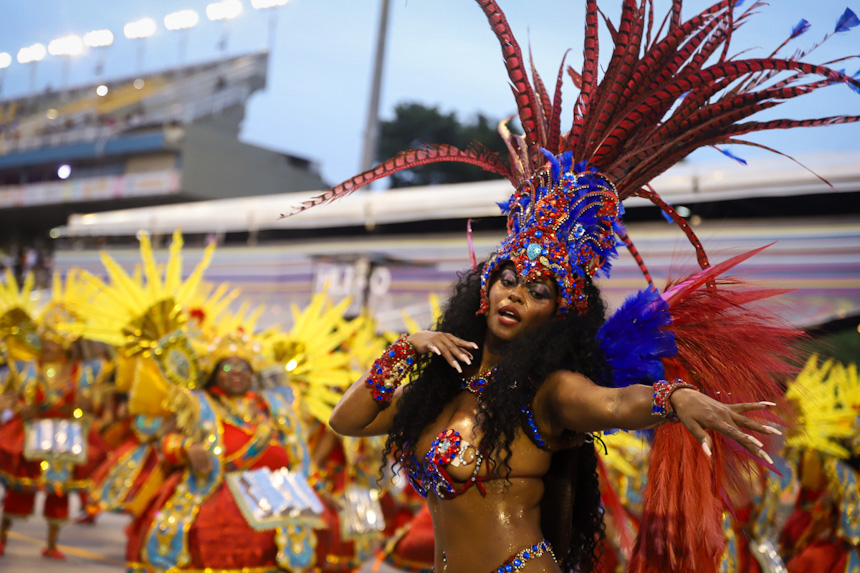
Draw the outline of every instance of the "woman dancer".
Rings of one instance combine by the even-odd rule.
[[[611,428],[644,429],[669,420],[683,422],[660,427],[655,440],[636,551],[630,564],[633,571],[714,571],[724,544],[720,520],[733,472],[745,452],[772,467],[761,440],[779,431],[746,416],[767,407],[780,393],[770,374],[787,370],[780,357],[795,334],[749,305],[777,293],[746,289],[720,275],[754,252],[712,267],[691,228],[647,185],[653,178],[702,145],[742,143],[738,136],[758,130],[858,121],[857,117],[739,123],[758,111],[823,87],[860,82],[836,70],[792,59],[727,57],[732,33],[762,5],[724,0],[683,22],[681,0],[675,1],[662,26],[656,26],[650,1],[623,0],[621,23],[609,26],[614,50],[600,82],[597,1],[586,1],[585,63],[581,72],[567,70],[579,91],[571,130],[560,131],[562,65],[552,97],[535,71],[530,82],[522,53],[499,6],[493,0],[478,0],[500,42],[524,133],[518,136],[499,126],[510,152],[507,158],[478,147],[462,150],[440,144],[409,150],[303,204],[298,211],[334,200],[390,173],[438,161],[464,161],[509,178],[516,190],[506,206],[509,236],[484,267],[463,277],[438,329],[398,340],[350,390],[332,415],[331,427],[348,435],[388,434],[388,445],[420,490],[428,495],[435,528],[437,571],[556,570],[549,537],[565,570],[590,570],[602,530],[590,433]],[[591,279],[599,270],[607,276],[616,238],[628,246],[650,283],[651,277],[620,222],[620,201],[634,195],[650,199],[680,226],[695,247],[702,272],[670,285],[662,295],[652,288],[640,292],[603,326],[604,306]],[[836,31],[856,26],[857,17],[847,10]],[[398,387],[415,367],[414,382],[401,391]],[[807,30],[801,25],[789,40]]]
[[[167,461],[182,469],[169,477],[149,507],[131,525],[127,553],[130,571],[147,572],[173,567],[177,570],[199,570],[210,568],[222,571],[242,571],[249,569],[264,571],[292,570],[297,562],[312,562],[313,546],[308,542],[312,533],[308,528],[303,533],[288,527],[274,527],[260,531],[252,528],[229,488],[226,478],[227,473],[262,468],[277,470],[281,468],[302,469],[307,462],[307,454],[298,421],[286,395],[277,390],[255,391],[252,387],[254,372],[251,364],[260,350],[246,334],[234,333],[214,342],[210,350],[212,369],[202,391],[176,391],[172,402],[185,432],[167,434],[161,443]],[[302,551],[293,550],[297,544]]]
[[[90,485],[90,475],[104,457],[106,448],[96,428],[92,426],[93,390],[102,380],[105,365],[101,359],[83,360],[79,337],[60,326],[74,325],[75,317],[67,308],[78,294],[79,285],[70,277],[65,286],[55,275],[52,299],[34,323],[29,317],[26,303],[6,308],[1,319],[5,328],[15,332],[2,340],[8,351],[9,380],[17,391],[13,417],[0,427],[0,478],[7,489],[0,526],[0,557],[4,554],[9,531],[14,520],[28,517],[34,511],[36,494],[41,491],[46,494],[43,513],[48,525],[47,543],[41,554],[47,558],[61,560],[66,558],[58,546],[59,531],[69,516],[69,493],[85,492]],[[18,292],[14,277],[7,275],[7,283],[1,287],[0,299],[15,299]],[[30,297],[33,277],[28,277],[21,291],[21,300]],[[22,351],[29,346],[35,356]]]

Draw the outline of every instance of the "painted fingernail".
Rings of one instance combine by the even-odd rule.
[[[761,448],[763,447],[763,443],[753,436],[749,435],[747,435],[748,440],[752,443],[756,445],[757,447]]]
[[[761,401],[760,404],[773,407],[777,405],[776,403],[769,401]]]
[[[434,345],[430,345],[429,347],[431,351],[432,351],[438,355],[441,355],[441,353],[439,349],[435,346]]]
[[[472,342],[474,343],[471,343],[472,347],[476,349],[479,349],[479,347],[476,343]]]
[[[784,433],[777,428],[772,426],[764,425],[765,429],[768,433],[782,436],[783,434]]]
[[[702,448],[704,452],[708,457],[712,457],[712,453],[709,446],[707,442],[702,442]]]
[[[765,460],[769,463],[772,464],[774,463],[772,459],[768,454],[768,453],[763,450],[760,450],[759,454],[761,458]]]
[[[469,357],[467,355],[463,354],[461,354],[461,360],[463,360],[467,365],[471,365],[471,361]]]
[[[458,372],[458,373],[462,374],[462,369],[460,365],[457,361],[453,361],[452,367],[453,366]]]

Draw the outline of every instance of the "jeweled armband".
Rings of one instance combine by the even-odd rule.
[[[390,346],[386,350],[371,366],[370,373],[365,382],[366,386],[370,388],[373,399],[379,402],[386,402],[391,399],[395,390],[414,367],[416,360],[416,351],[405,335],[402,335]]]
[[[653,384],[654,392],[654,397],[652,403],[652,413],[661,417],[667,421],[677,423],[679,420],[670,402],[670,398],[673,392],[681,388],[698,389],[694,386],[677,377],[672,381],[662,380],[657,381]]]

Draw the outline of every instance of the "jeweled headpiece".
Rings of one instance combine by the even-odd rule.
[[[585,281],[600,272],[609,277],[609,258],[616,255],[615,232],[621,229],[619,216],[622,208],[614,187],[598,170],[587,170],[584,163],[573,165],[572,152],[566,152],[556,157],[544,150],[549,163],[519,187],[502,208],[508,215],[508,236],[484,267],[481,278],[482,290],[480,313],[488,311],[488,294],[491,276],[503,262],[510,261],[515,265],[517,274],[529,280],[544,279],[554,280],[558,286],[557,314],[564,316],[572,306],[579,314],[586,310]]]

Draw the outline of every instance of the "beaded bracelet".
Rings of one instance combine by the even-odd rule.
[[[679,378],[677,378],[672,381],[662,380],[657,381],[653,384],[654,390],[654,397],[652,403],[652,413],[661,417],[668,422],[677,423],[679,420],[670,402],[670,398],[673,392],[682,388],[687,388],[697,390],[695,386],[686,382]]]
[[[403,334],[391,345],[385,351],[382,356],[375,360],[370,369],[370,373],[365,382],[366,386],[370,388],[373,399],[378,402],[387,402],[392,398],[394,392],[415,365],[416,350]]]

